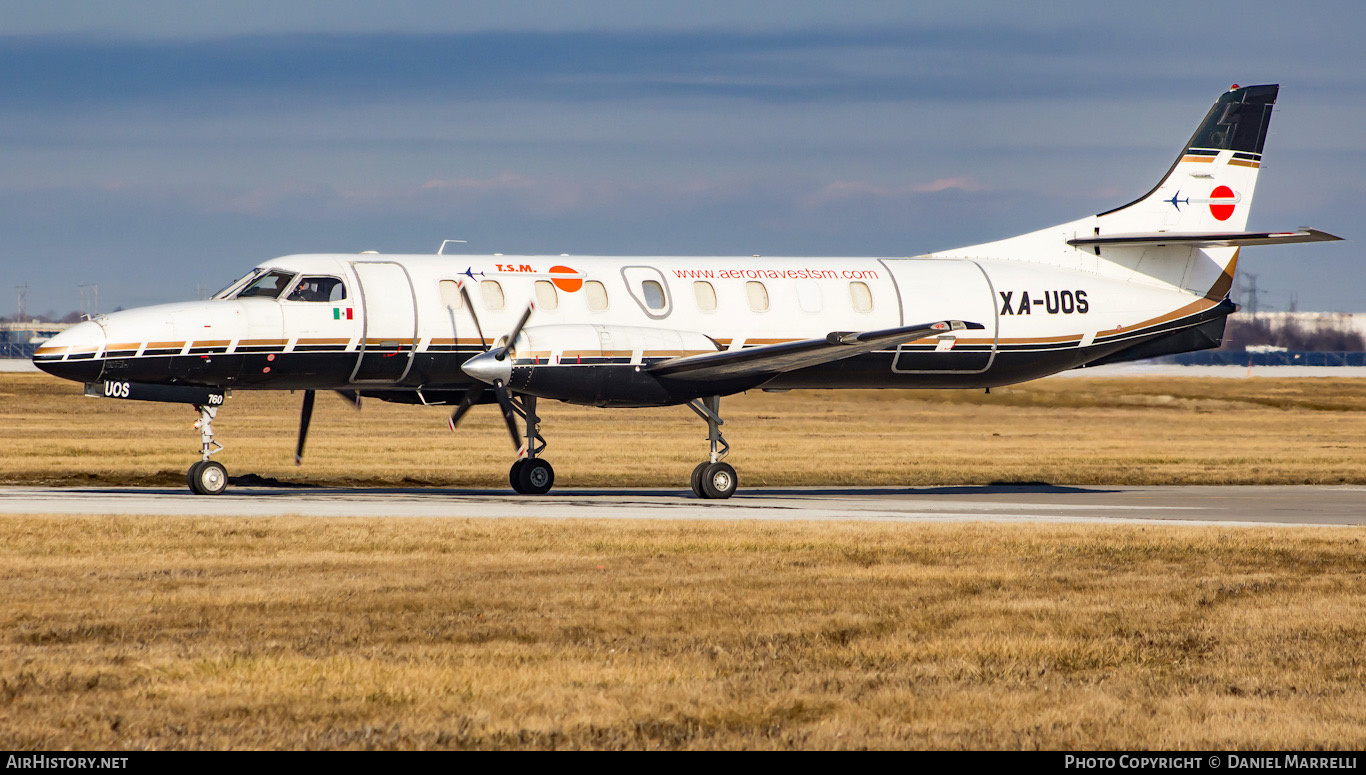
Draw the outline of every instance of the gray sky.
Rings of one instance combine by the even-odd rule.
[[[0,311],[15,310],[15,285],[28,283],[30,311],[77,309],[79,283],[99,283],[101,310],[193,298],[275,255],[323,251],[433,252],[444,238],[468,239],[468,251],[505,253],[909,255],[995,239],[1108,209],[1145,192],[1166,169],[1213,100],[1232,83],[1282,83],[1250,227],[1320,226],[1349,242],[1246,250],[1241,268],[1257,274],[1265,306],[1366,311],[1366,267],[1357,233],[1366,171],[1366,55],[1356,39],[1366,20],[1361,3],[961,3],[910,10],[905,2],[507,2],[480,4],[441,2],[7,2],[0,7],[0,251]]]

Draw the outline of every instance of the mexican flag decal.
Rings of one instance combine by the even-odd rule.
[[[333,311],[334,315],[334,320],[349,320],[353,319],[353,308],[349,308],[334,307]]]

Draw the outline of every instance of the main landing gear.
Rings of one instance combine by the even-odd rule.
[[[201,432],[201,460],[190,467],[187,473],[187,484],[192,492],[199,495],[214,495],[222,493],[227,487],[228,479],[226,469],[222,464],[210,460],[210,456],[223,449],[223,446],[215,441],[212,422],[217,412],[217,407],[205,405],[195,405],[195,409],[199,412],[200,418],[193,426]]]
[[[518,455],[525,454],[512,465],[509,474],[509,480],[513,489],[520,494],[537,495],[545,494],[552,488],[554,481],[554,472],[550,463],[539,456],[547,445],[539,430],[539,417],[535,414],[537,398],[531,395],[522,395],[519,400],[510,400],[509,404],[517,416],[523,420],[525,428],[525,441]]]
[[[710,448],[709,460],[695,467],[691,476],[691,489],[701,499],[726,499],[733,495],[738,485],[738,478],[734,468],[721,460],[729,452],[729,446],[722,436],[719,427],[723,422],[719,415],[719,395],[690,401],[687,405],[708,424],[708,437]]]

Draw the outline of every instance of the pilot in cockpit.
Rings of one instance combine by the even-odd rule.
[[[333,301],[332,297],[342,283],[338,279],[329,277],[304,277],[287,298],[292,301],[319,302]],[[337,295],[339,299],[345,299],[345,292],[343,287]]]

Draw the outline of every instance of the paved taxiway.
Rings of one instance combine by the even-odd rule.
[[[261,516],[351,516],[485,518],[705,519],[792,521],[802,520],[1062,522],[1169,524],[1366,526],[1366,486],[1190,486],[1172,487],[1042,486],[955,486],[912,488],[747,488],[728,501],[702,501],[682,491],[638,489],[604,490],[564,488],[535,499],[491,490],[404,489],[268,488],[236,487],[217,497],[195,496],[180,488],[0,488],[0,514]]]

